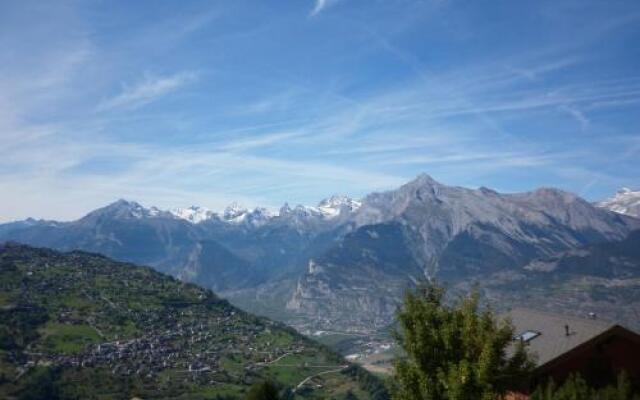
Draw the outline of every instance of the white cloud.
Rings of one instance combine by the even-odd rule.
[[[558,108],[562,111],[565,112],[575,119],[580,126],[582,131],[584,131],[590,126],[590,121],[584,113],[576,107],[568,105],[562,105]]]
[[[276,133],[257,136],[253,136],[248,138],[231,141],[219,147],[221,150],[234,151],[239,151],[248,150],[254,148],[260,148],[280,143],[289,140],[294,140],[303,136],[304,136],[304,133],[298,132],[284,132],[280,133]]]
[[[326,5],[327,1],[325,0],[316,0],[315,5],[311,13],[311,15],[316,15],[322,11]]]
[[[147,77],[141,82],[133,86],[125,86],[124,90],[119,94],[100,103],[98,107],[98,111],[104,111],[116,108],[136,108],[152,102],[157,99],[177,90],[182,87],[194,81],[198,76],[192,72],[183,72],[171,76],[155,78]]]
[[[381,29],[388,37],[366,30],[374,39],[354,51],[384,51],[416,74],[363,91],[354,91],[348,71],[336,74],[329,85],[320,77],[317,84],[287,74],[284,83],[277,73],[268,84],[249,86],[242,76],[242,96],[226,98],[223,88],[206,99],[214,115],[203,116],[200,109],[178,108],[160,113],[118,113],[150,103],[172,94],[199,78],[195,72],[124,78],[129,72],[150,70],[145,55],[166,52],[173,55],[184,38],[206,26],[217,14],[211,14],[180,17],[149,26],[110,47],[91,42],[91,30],[73,40],[35,41],[43,46],[27,50],[37,55],[38,64],[5,50],[5,59],[17,59],[11,70],[3,63],[0,79],[0,165],[0,220],[29,217],[72,218],[121,196],[166,208],[194,203],[218,209],[234,199],[252,205],[278,206],[281,201],[310,203],[335,191],[355,195],[395,187],[415,175],[414,171],[426,171],[450,184],[502,184],[508,190],[528,184],[493,180],[494,174],[515,174],[541,168],[549,184],[558,182],[570,188],[595,179],[629,185],[634,168],[621,168],[617,178],[604,175],[601,160],[595,160],[601,149],[587,141],[573,144],[577,151],[563,154],[554,142],[546,146],[536,142],[538,133],[569,118],[558,118],[561,111],[586,129],[592,117],[595,131],[599,108],[636,105],[640,100],[640,77],[622,77],[614,81],[582,80],[569,69],[580,67],[585,57],[556,49],[490,61],[456,64],[447,69],[428,71],[428,64],[400,45],[391,32]],[[139,142],[119,142],[121,133],[127,133],[127,123],[154,120],[135,135]],[[340,0],[317,0],[307,3],[312,18],[338,4]],[[171,133],[171,145],[150,139],[157,125]],[[213,39],[225,46],[230,35],[249,35],[245,32],[229,32]],[[619,145],[629,151],[629,161],[638,154],[638,146]],[[129,82],[118,91],[104,91],[121,81]],[[519,124],[524,121],[541,122],[530,129]],[[561,73],[572,78],[557,80],[553,73]],[[100,160],[119,165],[110,170]],[[608,135],[603,145],[615,147]],[[97,116],[89,111],[114,111]],[[611,158],[610,170],[620,160]],[[15,49],[26,48],[16,39]],[[230,72],[229,84],[238,78]]]
[[[315,0],[315,4],[313,9],[309,15],[313,16],[317,15],[323,11],[328,7],[338,2],[340,0]]]

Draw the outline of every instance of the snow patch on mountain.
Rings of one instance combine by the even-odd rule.
[[[358,210],[362,206],[361,202],[352,199],[346,196],[334,195],[329,198],[325,199],[320,202],[316,208],[324,217],[329,218],[334,218],[340,215],[344,212],[352,213]]]
[[[640,191],[633,191],[628,188],[622,188],[612,197],[596,204],[596,206],[621,214],[637,217],[640,217]]]
[[[335,195],[321,201],[317,206],[296,205],[293,209],[287,203],[277,212],[273,212],[264,207],[247,208],[235,202],[226,207],[223,211],[217,212],[207,208],[195,205],[185,208],[175,208],[165,211],[155,207],[146,208],[136,202],[121,199],[101,209],[92,212],[88,216],[108,215],[118,218],[134,219],[155,218],[174,218],[186,221],[193,224],[198,224],[212,220],[235,225],[244,225],[252,227],[260,227],[277,217],[296,220],[304,224],[315,221],[327,221],[335,219],[340,216],[345,216],[353,214],[361,207],[361,203],[346,196]]]
[[[172,215],[180,219],[182,219],[195,224],[205,221],[209,220],[216,217],[216,213],[206,208],[197,206],[192,206],[187,208],[175,208],[169,211]]]
[[[254,227],[262,226],[276,215],[265,208],[259,208],[249,209],[244,207],[239,204],[234,202],[227,207],[220,213],[215,212],[207,208],[196,206],[192,206],[188,208],[176,208],[170,211],[173,216],[187,221],[191,223],[196,224],[211,220],[217,220],[232,224],[247,224]]]
[[[242,206],[236,202],[234,202],[225,208],[223,212],[223,219],[227,221],[234,222],[241,222],[246,216],[250,211]]]
[[[278,215],[283,218],[294,218],[298,220],[329,220],[334,219],[342,215],[346,215],[354,213],[360,208],[361,203],[346,196],[341,196],[335,195],[323,200],[316,206],[312,206],[298,205],[293,208],[286,203],[281,207]]]
[[[263,225],[276,215],[265,208],[259,207],[252,209],[248,209],[239,205],[240,204],[234,202],[225,209],[222,215],[222,219],[228,223],[237,224],[246,224],[254,227],[258,227]]]

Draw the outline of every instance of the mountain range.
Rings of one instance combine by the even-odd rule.
[[[333,196],[314,207],[285,205],[276,213],[263,208],[245,209],[235,204],[220,213],[198,207],[165,211],[122,200],[92,212],[76,221],[64,222],[27,220],[0,225],[0,241],[12,241],[64,250],[80,249],[105,254],[116,259],[142,264],[218,291],[232,302],[248,310],[286,321],[305,333],[320,329],[364,331],[376,330],[389,324],[404,290],[422,279],[440,279],[461,290],[475,282],[486,288],[487,296],[518,301],[511,294],[512,285],[522,285],[521,277],[543,273],[530,266],[597,246],[637,238],[629,235],[640,227],[637,211],[637,192],[620,192],[611,200],[593,204],[573,194],[553,188],[543,188],[524,193],[505,194],[486,188],[472,189],[445,185],[424,174],[397,189],[369,195],[358,201],[342,196]],[[638,265],[634,264],[624,279],[638,279]],[[526,290],[522,289],[521,299],[526,299]]]

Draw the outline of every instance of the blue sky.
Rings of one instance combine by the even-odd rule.
[[[320,0],[232,1],[97,1],[57,2],[0,1],[0,221],[32,217],[71,219],[121,197],[165,208],[195,204],[220,209],[232,201],[278,208],[283,202],[313,204],[334,192],[359,197],[369,192],[393,188],[425,171],[443,183],[473,187],[485,186],[508,192],[529,190],[539,186],[557,186],[595,201],[623,186],[640,188],[640,3],[636,1],[592,1]]]

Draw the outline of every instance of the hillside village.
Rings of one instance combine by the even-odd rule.
[[[183,390],[190,391],[195,396],[211,393],[240,393],[254,382],[268,378],[310,391],[306,396],[323,396],[323,379],[337,381],[336,391],[360,393],[363,398],[369,398],[358,382],[341,373],[347,366],[344,360],[279,323],[252,316],[235,308],[206,290],[157,273],[149,269],[113,262],[101,256],[82,253],[62,254],[47,250],[38,250],[16,245],[7,245],[0,252],[0,287],[3,322],[0,326],[0,340],[11,343],[0,357],[0,376],[20,385],[33,369],[52,368],[64,371],[62,379],[92,382],[102,392],[122,392],[124,382],[129,382],[148,395]],[[12,386],[0,386],[0,394]],[[313,377],[327,371],[327,376]]]

